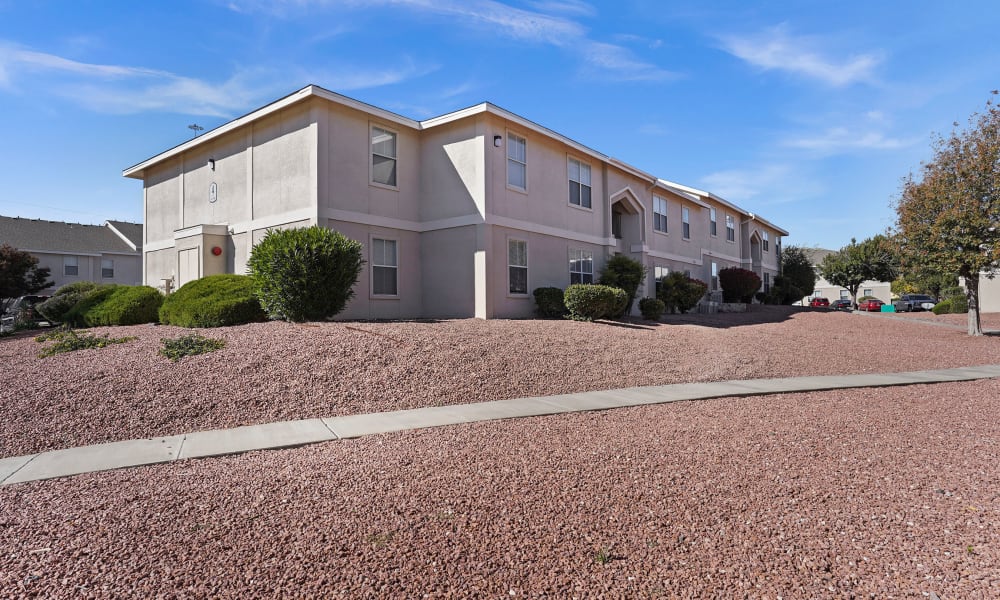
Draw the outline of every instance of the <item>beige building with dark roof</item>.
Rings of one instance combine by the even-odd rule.
[[[813,294],[804,298],[801,304],[808,305],[811,299],[817,297],[824,297],[832,302],[838,299],[851,299],[850,293],[847,289],[833,284],[824,279],[820,273],[820,266],[826,256],[838,251],[818,248],[803,248],[804,253],[814,268],[817,279]],[[886,304],[892,304],[891,282],[865,281],[858,289],[857,296],[858,300],[864,296],[874,296]]]
[[[14,217],[0,217],[0,243],[6,243],[20,250],[28,252],[39,260],[38,266],[50,268],[50,279],[56,284],[41,293],[50,293],[65,284],[81,281],[134,285],[141,284],[142,225],[119,221],[108,221],[103,225],[90,225]]]

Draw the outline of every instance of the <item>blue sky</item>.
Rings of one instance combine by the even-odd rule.
[[[500,2],[489,0],[244,0],[148,2],[0,0],[0,215],[95,223],[110,219],[141,221],[141,182],[122,178],[121,170],[190,138],[192,122],[209,129],[311,83],[419,120],[487,100],[660,177],[713,191],[791,231],[786,243],[833,248],[882,232],[895,221],[892,205],[901,178],[931,156],[931,140],[982,107],[1000,83],[1000,7],[994,0],[945,2],[739,2],[531,0]]]

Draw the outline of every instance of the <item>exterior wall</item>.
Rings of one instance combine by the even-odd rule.
[[[474,316],[476,312],[476,272],[477,226],[466,226],[426,232],[420,235],[420,270],[423,284],[422,299],[423,316],[433,318],[458,318]]]
[[[420,209],[419,220],[429,222],[473,216],[480,220],[484,219],[486,212],[487,153],[497,150],[492,146],[492,136],[487,129],[486,118],[476,118],[457,122],[423,132],[419,148],[421,174],[420,181]]]
[[[845,293],[847,298],[850,298],[849,292],[844,288],[831,284],[823,278],[817,275],[817,282],[812,295],[803,299],[802,304],[807,306],[810,299],[814,297],[824,297],[832,302],[837,299],[841,298],[841,292]],[[865,281],[858,289],[857,298],[863,297],[865,289],[871,289],[874,296],[886,304],[892,304],[892,298],[891,286],[890,282]]]
[[[280,111],[252,125],[252,217],[256,219],[278,215],[315,206],[315,182],[316,132],[311,120],[313,116],[307,103]],[[226,223],[235,223],[237,213],[226,213]],[[247,135],[247,132],[234,132],[234,135]]]
[[[105,253],[99,255],[87,254],[64,254],[32,251],[31,254],[38,259],[38,266],[50,268],[50,279],[55,284],[39,293],[49,295],[64,285],[81,281],[91,281],[97,283],[136,285],[141,283],[141,257],[137,254],[131,255],[127,254]],[[65,275],[64,266],[64,259],[67,255],[77,257],[78,272],[77,276]],[[104,278],[102,274],[102,259],[109,259],[114,261],[114,278]]]
[[[993,279],[988,278],[989,273],[981,272],[979,280],[979,305],[981,313],[987,313],[1000,312],[1000,278],[995,275]],[[959,285],[964,289],[966,285],[965,278],[959,278]]]

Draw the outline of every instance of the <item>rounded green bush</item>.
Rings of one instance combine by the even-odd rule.
[[[935,315],[948,314],[952,312],[952,303],[951,299],[947,299],[937,303],[933,308],[932,311]]]
[[[354,294],[353,289],[364,263],[361,243],[324,227],[313,226],[306,228],[271,230],[253,249],[247,266],[255,285],[255,292],[264,310],[273,318],[291,321],[324,320],[341,312]]]
[[[589,321],[612,316],[627,302],[627,293],[621,289],[603,285],[587,284],[573,284],[568,287],[564,294],[565,305],[569,311],[570,318],[577,320],[585,320]]]
[[[654,321],[659,319],[665,311],[666,307],[665,303],[661,300],[647,297],[640,300],[639,305],[640,310],[644,319]]]
[[[87,327],[117,325],[131,325],[154,322],[158,320],[158,312],[163,300],[163,295],[156,289],[146,286],[111,285],[97,288],[86,294],[65,316],[65,321],[77,327]]]
[[[79,281],[61,287],[47,300],[35,306],[36,310],[49,321],[55,323],[65,322],[67,313],[90,292],[102,286],[90,281]]]
[[[678,312],[683,313],[694,308],[705,294],[708,286],[702,281],[688,277],[683,272],[673,271],[661,279],[659,299],[663,301],[667,311],[671,313]]]
[[[951,312],[954,314],[958,314],[967,313],[969,309],[967,296],[963,293],[953,296],[949,298],[951,305]]]
[[[564,293],[562,289],[555,287],[543,287],[534,289],[533,294],[536,304],[537,314],[543,318],[559,318],[564,316],[567,312],[564,300]]]
[[[183,327],[217,327],[238,325],[266,320],[267,316],[254,293],[254,284],[251,278],[244,275],[222,274],[209,276],[189,282],[167,297],[159,310],[159,319],[161,323]]]

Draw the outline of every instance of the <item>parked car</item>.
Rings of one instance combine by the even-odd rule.
[[[932,309],[936,303],[933,298],[927,295],[919,294],[903,294],[899,299],[893,302],[896,312],[906,312],[928,310]]]
[[[25,323],[35,323],[45,320],[34,308],[35,305],[48,299],[50,296],[38,295],[26,295],[15,299],[0,317],[0,329],[6,330],[13,329],[16,323],[20,322]]]
[[[875,298],[870,298],[864,300],[859,303],[858,308],[859,311],[876,312],[881,311],[881,307],[885,304],[880,300]]]
[[[811,307],[829,307],[830,303],[828,299],[823,297],[815,297],[810,300],[809,305]]]
[[[829,306],[835,310],[845,310],[849,311],[853,309],[853,302],[849,299],[837,299]]]

